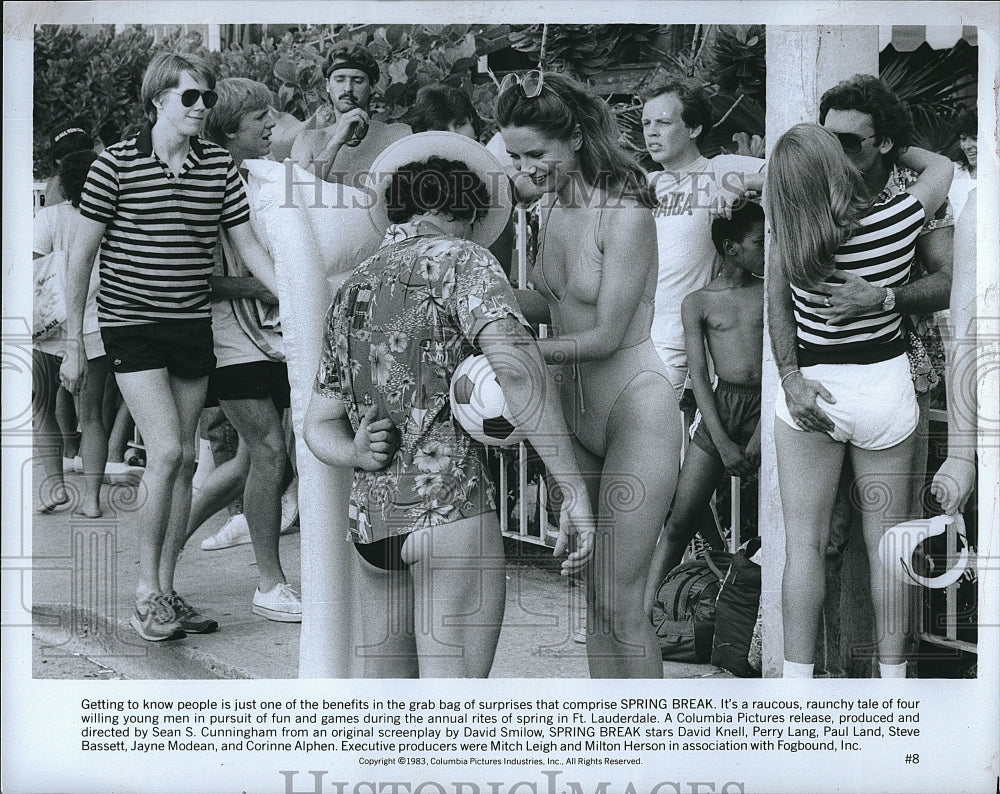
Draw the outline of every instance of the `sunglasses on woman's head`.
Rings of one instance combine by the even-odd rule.
[[[521,77],[513,73],[507,74],[500,83],[499,90],[499,94],[502,95],[508,90],[515,87],[519,87],[521,92],[524,97],[529,99],[538,97],[544,86],[544,82],[543,73],[539,70],[531,70]]]
[[[853,133],[838,133],[835,134],[839,140],[845,154],[852,155],[860,153],[864,142],[877,137],[875,134],[863,137]]]
[[[201,91],[197,89],[188,89],[182,92],[172,90],[167,93],[179,94],[181,98],[181,102],[184,107],[192,107],[200,97],[206,110],[211,108],[218,102],[218,94],[213,90],[209,90]]]

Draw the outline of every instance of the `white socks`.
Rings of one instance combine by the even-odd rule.
[[[799,663],[783,660],[782,678],[813,678],[814,663]]]
[[[906,678],[906,661],[898,664],[887,664],[879,662],[880,677],[884,679],[889,678]]]
[[[799,663],[783,660],[782,678],[813,678],[814,664]],[[906,662],[895,664],[887,664],[879,662],[880,677],[884,679],[889,678],[906,678]]]

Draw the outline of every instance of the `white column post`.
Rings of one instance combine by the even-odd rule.
[[[818,122],[820,96],[826,89],[856,73],[878,74],[878,26],[827,27],[821,26],[767,26],[767,91],[766,132],[768,153],[782,133],[797,122]],[[762,389],[762,458],[759,521],[764,549],[762,604],[765,630],[764,673],[766,677],[780,676],[783,648],[780,583],[782,578],[785,536],[778,485],[773,435],[774,417],[773,406],[780,389],[770,346],[770,339],[765,322],[764,366]]]

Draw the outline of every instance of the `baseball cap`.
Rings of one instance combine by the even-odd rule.
[[[79,121],[63,122],[52,127],[49,133],[52,155],[56,160],[60,160],[67,155],[76,151],[94,149],[94,142],[84,123]]]

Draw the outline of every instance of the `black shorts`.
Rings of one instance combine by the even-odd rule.
[[[721,422],[726,435],[741,448],[745,448],[754,434],[760,421],[761,399],[761,385],[733,384],[720,379],[714,393],[714,397]],[[698,422],[691,439],[694,444],[717,460],[722,459],[699,413]]]
[[[279,412],[290,407],[290,389],[286,363],[267,360],[233,365],[217,368],[210,374],[207,405],[211,407],[221,400],[241,400],[270,398]]]
[[[406,532],[401,534],[395,535],[368,544],[354,543],[355,547],[359,554],[370,564],[379,569],[390,571],[397,571],[406,570],[410,566],[401,558],[401,548],[411,533]]]
[[[127,373],[166,368],[171,375],[179,378],[193,380],[208,376],[215,369],[216,359],[214,353],[211,321],[207,319],[161,322],[137,325],[101,327],[101,334],[111,369],[114,373]]]

